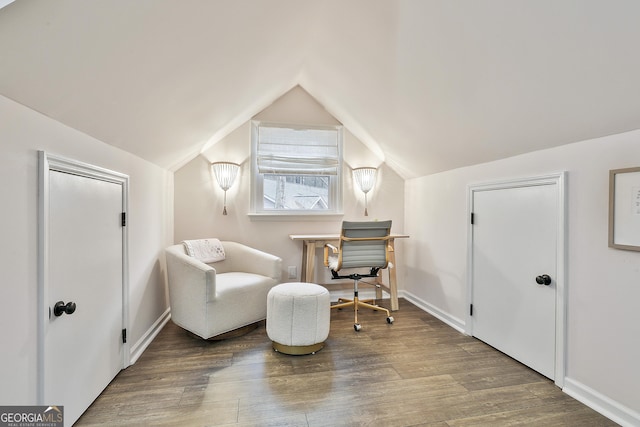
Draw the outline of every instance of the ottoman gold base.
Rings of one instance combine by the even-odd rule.
[[[302,355],[313,354],[315,353],[324,347],[324,342],[311,345],[303,346],[292,346],[284,345],[273,341],[273,347],[275,351],[286,354],[291,355]]]

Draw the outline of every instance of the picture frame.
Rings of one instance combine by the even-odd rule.
[[[609,175],[609,247],[624,250],[640,251],[640,167],[610,170]]]

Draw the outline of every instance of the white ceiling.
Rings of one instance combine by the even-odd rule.
[[[480,0],[476,1],[306,0],[18,0],[0,9],[0,93],[69,126],[172,170],[211,146],[297,84],[303,87],[343,124],[406,179],[550,147],[640,128],[640,0]]]

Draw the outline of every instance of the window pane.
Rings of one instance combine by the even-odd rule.
[[[329,210],[329,198],[330,176],[326,175],[290,175],[264,174],[263,210]]]

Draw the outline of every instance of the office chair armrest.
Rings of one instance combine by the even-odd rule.
[[[329,259],[328,261],[329,253],[329,249],[331,249],[333,254],[339,253],[338,252],[338,248],[332,244],[326,243],[324,246],[324,266],[327,267],[329,266]]]

